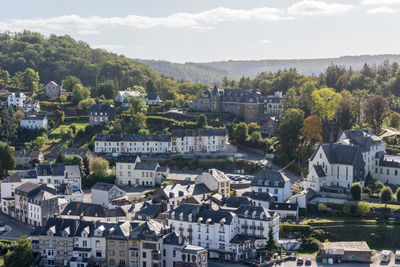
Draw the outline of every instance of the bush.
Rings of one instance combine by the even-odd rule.
[[[353,200],[358,201],[360,201],[362,196],[362,186],[361,184],[357,182],[358,183],[353,183],[350,189],[350,190]]]
[[[314,252],[318,250],[320,242],[316,239],[312,237],[310,237],[305,239],[304,239],[300,249],[303,252]]]

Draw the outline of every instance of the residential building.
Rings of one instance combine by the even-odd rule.
[[[223,197],[229,197],[230,195],[230,180],[223,172],[216,169],[209,169],[201,174],[195,178],[195,184],[203,184],[212,191],[216,191],[217,192]]]
[[[251,191],[261,193],[261,192],[266,193],[271,193],[274,197],[276,202],[283,202],[287,200],[291,195],[291,183],[289,178],[281,172],[277,171],[269,170],[263,170],[257,174],[251,182]]]
[[[43,162],[44,158],[43,153],[39,150],[29,150],[23,149],[21,150],[17,150],[12,153],[14,157],[16,162],[16,166],[25,167],[33,167],[34,164],[37,164]]]
[[[155,191],[153,195],[153,199],[162,201],[163,200],[167,201],[167,208],[168,210],[173,209],[180,205],[182,201],[183,200],[193,196],[195,185],[191,184],[186,185],[182,185],[177,183],[173,183],[175,184],[161,186],[159,189]]]
[[[275,200],[275,196],[272,193],[268,192],[258,192],[258,189],[257,191],[245,192],[242,195],[242,196],[250,198],[251,200],[252,205],[263,207],[268,209]]]
[[[235,148],[229,143],[228,133],[226,129],[199,129],[195,130],[173,131],[172,134],[152,134],[144,135],[122,134],[116,134],[96,135],[94,142],[95,146],[95,153],[124,153],[147,154],[172,153],[183,153],[206,152],[229,151],[234,152]]]
[[[25,94],[21,92],[16,92],[18,93],[12,93],[9,95],[8,96],[8,107],[12,106],[16,107],[17,106],[23,107],[24,103],[26,100],[26,96]]]
[[[169,173],[169,167],[162,167],[156,162],[141,162],[140,158],[136,155],[124,154],[120,154],[116,160],[116,184],[132,185],[139,186],[139,185],[146,186],[152,186],[161,184],[162,180],[168,177]]]
[[[25,113],[31,113],[35,114],[39,112],[40,110],[40,102],[37,100],[26,100],[23,104],[23,109]]]
[[[265,135],[268,136],[274,136],[278,128],[279,122],[279,118],[276,116],[270,116],[265,119],[262,119],[260,122],[260,133]]]
[[[78,165],[67,165],[63,163],[56,163],[52,164],[39,164],[35,166],[36,174],[38,183],[42,184],[45,183],[49,184],[53,184],[57,191],[62,184],[70,184],[73,191],[77,191],[81,190],[81,178],[80,169]]]
[[[271,204],[269,208],[270,211],[278,213],[281,219],[288,219],[297,220],[298,218],[298,213],[299,207],[297,203],[277,202],[275,202]]]
[[[149,106],[155,106],[162,105],[163,103],[163,102],[160,98],[158,94],[148,94],[146,97],[146,104]]]
[[[94,204],[99,204],[103,206],[108,206],[112,201],[113,200],[125,196],[126,192],[113,184],[104,183],[100,182],[97,182],[91,189],[91,202]]]
[[[20,127],[22,128],[31,129],[48,128],[48,121],[47,116],[41,116],[32,115],[25,117],[20,120]]]
[[[84,216],[85,220],[92,221],[112,222],[116,222],[126,220],[126,214],[124,210],[120,207],[108,207],[98,204],[89,203],[81,202],[70,202],[63,210],[59,217],[63,218],[78,219],[82,216]]]
[[[113,120],[115,111],[113,106],[109,104],[104,104],[100,103],[102,104],[96,104],[92,105],[89,111],[89,122],[90,126],[108,124]]]
[[[324,191],[338,193],[346,193],[354,182],[359,182],[363,183],[366,176],[365,171],[365,165],[361,151],[360,146],[328,143],[324,143],[319,145],[309,160],[309,172],[305,180],[307,187],[312,189],[317,192]]]
[[[70,156],[75,155],[79,156],[83,159],[85,160],[86,159],[90,161],[95,157],[91,151],[90,149],[80,148],[76,148],[70,147],[72,148],[67,148],[55,146],[55,147],[52,148],[49,154],[47,154],[47,159],[50,163],[51,162],[55,161],[57,156],[60,151],[62,151],[65,156]]]
[[[264,101],[264,112],[266,115],[273,116],[279,116],[283,111],[283,101],[285,98],[285,96],[283,96],[282,91],[277,91],[273,94],[275,95],[270,95],[265,98]]]
[[[129,99],[133,97],[138,97],[142,94],[140,92],[136,91],[118,91],[115,97],[115,102],[123,103],[121,104],[126,107],[129,106]]]
[[[400,156],[394,155],[389,155],[381,151],[382,152],[377,152],[375,158],[374,171],[371,173],[373,178],[386,184],[395,185],[400,185]]]
[[[62,87],[62,82],[59,82],[51,81],[47,83],[44,88],[45,90],[45,95],[49,98],[57,98],[61,96],[65,91]]]
[[[248,122],[252,122],[257,121],[263,117],[264,113],[264,100],[261,94],[252,89],[219,89],[215,86],[212,90],[207,90],[192,103],[191,110],[199,112],[208,112],[219,113],[223,112],[232,114],[243,119]]]

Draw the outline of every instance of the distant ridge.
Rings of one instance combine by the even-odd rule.
[[[335,58],[305,59],[291,59],[251,60],[234,60],[199,63],[193,63],[189,62],[184,64],[177,63],[173,63],[166,61],[144,60],[139,60],[153,68],[157,71],[173,77],[177,79],[184,79],[194,81],[200,81],[210,84],[221,81],[226,75],[230,79],[237,79],[242,76],[247,76],[254,77],[263,72],[275,72],[280,69],[296,68],[300,74],[309,75],[318,75],[325,70],[329,65],[334,64],[358,70],[366,63],[370,65],[377,65],[382,64],[385,59],[391,62],[400,62],[400,55],[392,54],[384,54],[380,55],[370,55],[346,56]]]

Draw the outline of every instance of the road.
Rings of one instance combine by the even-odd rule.
[[[383,129],[386,131],[383,135],[379,136],[382,138],[391,136],[395,135],[399,135],[400,133],[400,131],[394,131],[390,129],[385,129],[387,128]]]
[[[31,232],[33,229],[33,227],[28,225],[21,222],[2,213],[0,213],[0,221],[1,221],[7,225],[11,226],[12,230],[9,232],[4,233],[0,235],[0,239],[13,240],[15,240],[24,235],[29,236]]]

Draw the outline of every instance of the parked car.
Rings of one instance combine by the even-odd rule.
[[[391,254],[392,252],[388,250],[382,250],[381,255],[381,261],[384,262],[390,262],[391,258]]]
[[[395,255],[395,259],[396,261],[400,261],[400,250],[396,250]]]
[[[305,265],[311,265],[312,263],[310,259],[308,257],[305,261]]]
[[[297,263],[297,265],[303,265],[304,261],[303,258],[298,258]]]

